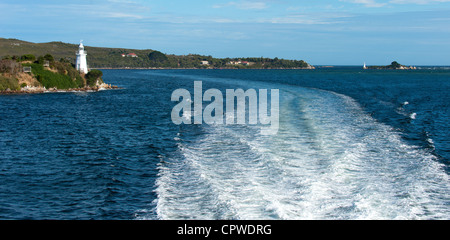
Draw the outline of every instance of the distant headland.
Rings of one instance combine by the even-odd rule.
[[[149,49],[143,50],[119,48],[107,48],[83,46],[88,53],[87,58],[90,68],[103,69],[315,69],[313,66],[303,60],[291,60],[276,58],[252,57],[230,58],[216,58],[209,56],[195,54],[181,55],[165,54],[159,51]],[[10,39],[0,38],[0,58],[11,57],[16,56],[16,58],[26,54],[31,54],[35,56],[42,56],[49,53],[57,59],[62,59],[73,64],[75,60],[74,50],[78,45],[60,42],[36,43],[29,42],[16,39]]]

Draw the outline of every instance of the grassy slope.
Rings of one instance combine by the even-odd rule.
[[[18,90],[20,89],[18,84],[18,80],[14,77],[10,76],[7,77],[3,76],[0,75],[0,91],[3,91],[8,89],[11,90]]]

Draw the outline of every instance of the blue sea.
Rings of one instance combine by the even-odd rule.
[[[0,219],[450,219],[450,93],[450,70],[442,68],[424,68],[417,70],[363,70],[359,67],[336,67],[311,70],[104,70],[104,80],[123,89],[95,92],[0,95]],[[172,124],[171,111],[177,103],[170,100],[174,89],[184,88],[194,94],[194,81],[202,81],[203,90],[215,88],[225,93],[225,89],[279,89],[279,129],[277,135],[261,135],[259,125]]]

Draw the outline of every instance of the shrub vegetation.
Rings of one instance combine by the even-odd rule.
[[[98,79],[100,83],[104,82],[101,80],[101,78],[103,74],[100,70],[94,69],[90,71],[85,75],[86,80],[86,84],[91,87],[96,85]]]
[[[13,78],[15,77],[10,77],[0,76],[0,91],[9,90],[7,89],[14,90],[20,90],[17,79]]]
[[[83,77],[74,67],[70,62],[64,59],[61,61],[55,61],[52,55],[48,54],[37,58],[31,54],[26,54],[19,57],[7,57],[0,60],[0,92],[8,89],[13,90],[20,90],[21,87],[25,87],[26,83],[22,83],[19,87],[20,72],[21,74],[23,66],[31,67],[32,74],[40,84],[46,88],[68,89],[71,88],[82,88],[88,85],[92,87],[96,85],[97,81],[103,83],[102,77],[103,73],[99,70],[92,70]],[[37,60],[32,63],[20,63],[20,61],[32,61]],[[48,68],[43,66],[43,65],[47,60],[49,64]]]

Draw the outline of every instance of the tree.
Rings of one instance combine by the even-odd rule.
[[[158,51],[154,51],[152,52],[148,55],[149,59],[150,60],[154,62],[158,62],[160,63],[168,60],[168,57],[164,54]]]
[[[393,61],[391,64],[391,68],[395,68],[393,69],[400,68],[401,67],[401,63],[400,65],[397,61]]]
[[[15,74],[21,71],[21,66],[19,63],[14,60],[5,59],[0,61],[0,73],[6,73]]]
[[[103,74],[102,71],[95,69],[94,69],[90,71],[85,75],[86,79],[87,85],[92,86],[94,86],[99,78],[101,78]]]
[[[37,58],[33,55],[31,54],[25,54],[24,56],[23,54],[20,58],[20,61],[33,61]]]
[[[44,62],[44,57],[43,56],[39,56],[35,62],[35,63],[40,64],[42,65]]]
[[[45,54],[47,55],[44,55],[43,59],[44,57],[44,60],[50,61],[48,62],[53,62],[54,60],[53,56],[49,54]]]

